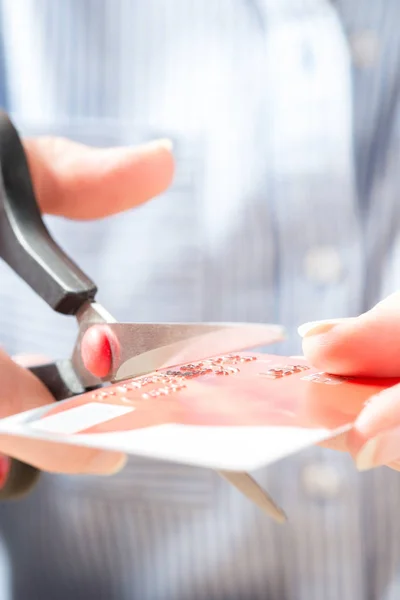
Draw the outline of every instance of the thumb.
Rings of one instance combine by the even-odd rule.
[[[371,397],[357,418],[347,438],[347,445],[356,462],[358,469],[365,470],[386,464],[399,470],[400,448],[400,385],[394,385],[400,376],[400,293],[396,292],[359,317],[355,318],[304,324],[298,329],[303,338],[303,348],[308,360],[318,368],[336,374],[363,377],[388,377],[393,379],[388,382],[392,386]]]
[[[12,357],[13,361],[19,365],[27,368],[37,366],[51,362],[51,359],[50,359],[44,355],[36,354],[28,355],[30,354],[19,354]]]
[[[1,380],[0,393],[0,418],[2,418],[40,406],[52,403],[54,400],[52,396],[45,386],[31,373],[23,367],[30,365],[39,364],[44,361],[44,357],[28,357],[24,356],[17,357],[13,360],[4,352],[0,349],[0,376]]]
[[[342,319],[309,323],[302,325],[299,329],[299,333],[303,338],[303,350],[306,357],[315,367],[333,374],[373,377],[396,377],[400,375],[400,293],[396,292],[378,304],[369,311],[356,318]]]

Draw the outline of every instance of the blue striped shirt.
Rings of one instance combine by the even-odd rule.
[[[290,336],[276,351],[295,354],[301,350],[295,327],[304,321],[358,314],[400,286],[399,183],[400,99],[400,3],[396,0],[193,0],[0,0],[0,99],[24,134],[60,134],[91,145],[129,145],[160,137],[173,139],[178,170],[172,188],[162,197],[130,213],[94,223],[73,223],[49,217],[52,233],[100,286],[99,300],[120,320],[240,320],[277,322],[286,325]],[[400,476],[384,468],[358,475],[349,456],[314,448],[254,474],[287,511],[291,521],[283,528],[273,523],[211,471],[131,458],[123,473],[111,478],[44,476],[33,496],[14,505],[0,505],[1,600],[276,600],[398,600],[400,593]],[[76,329],[70,319],[54,314],[4,266],[0,265],[0,329],[2,342],[9,353],[36,352],[65,357],[70,352]]]

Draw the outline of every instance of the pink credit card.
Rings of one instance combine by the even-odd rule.
[[[223,470],[242,471],[253,470],[272,463],[309,446],[328,440],[349,429],[366,401],[375,393],[399,382],[395,380],[342,378],[321,373],[309,366],[303,358],[240,353],[221,357],[217,357],[136,378],[61,402],[0,420],[0,433],[125,452],[130,454]]]

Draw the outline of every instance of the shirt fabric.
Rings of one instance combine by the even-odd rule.
[[[270,351],[297,354],[302,350],[295,327],[308,320],[357,315],[400,286],[399,184],[400,84],[399,0],[145,0],[0,0],[0,100],[24,135],[59,134],[93,146],[129,145],[167,136],[173,140],[178,173],[170,190],[154,201],[127,214],[91,223],[77,223],[49,217],[46,222],[57,240],[99,285],[99,300],[119,320],[142,321],[229,320],[283,323],[289,339]],[[276,525],[212,471],[131,458],[123,472],[112,478],[43,475],[35,493],[17,504],[0,504],[1,600],[398,600],[400,592],[399,474],[384,468],[359,475],[348,455],[313,448],[254,474],[290,515],[287,526]],[[0,337],[8,353],[39,353],[61,358],[71,351],[76,329],[73,319],[52,313],[6,266],[0,264]]]

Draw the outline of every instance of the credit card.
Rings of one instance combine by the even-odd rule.
[[[213,358],[160,371],[87,393],[77,397],[0,420],[0,433],[83,446],[120,451],[134,455],[222,470],[249,471],[263,467],[312,445],[323,442],[349,430],[359,412],[371,396],[385,388],[398,383],[400,379],[355,379],[325,374],[310,366],[303,358],[258,354],[237,353]]]

